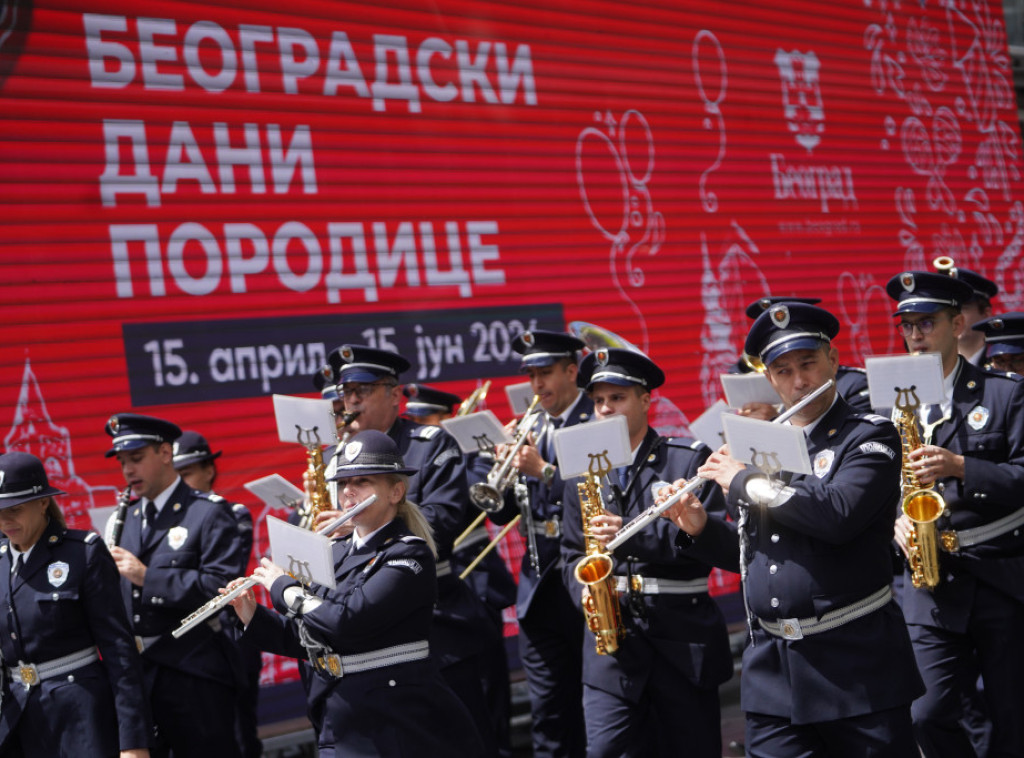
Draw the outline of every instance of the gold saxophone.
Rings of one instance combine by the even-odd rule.
[[[324,461],[319,436],[316,429],[308,430],[300,430],[299,440],[306,448],[307,468],[305,478],[309,483],[310,494],[308,499],[309,505],[301,511],[299,525],[304,528],[313,529],[318,517],[323,510],[330,508],[329,497],[325,475],[326,465]]]
[[[594,473],[588,472],[578,486],[586,555],[575,565],[574,574],[577,580],[589,588],[589,596],[584,596],[583,607],[588,626],[596,638],[596,652],[601,655],[614,654],[618,649],[620,639],[626,634],[622,623],[615,578],[612,573],[614,564],[611,556],[592,535],[592,519],[603,513],[604,507],[599,479]]]
[[[930,590],[939,583],[938,535],[935,522],[945,511],[945,501],[933,488],[922,488],[910,464],[909,453],[922,446],[915,416],[919,405],[915,385],[907,389],[897,388],[895,423],[901,438],[902,452],[902,511],[911,520],[911,528],[908,538],[908,562],[910,567],[912,584],[916,588],[924,587]]]

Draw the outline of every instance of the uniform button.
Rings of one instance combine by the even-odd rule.
[[[136,589],[137,590],[133,590],[133,598],[137,599],[141,596],[140,590]]]
[[[396,681],[392,679],[393,680],[389,680],[389,686],[393,687],[396,686]]]
[[[133,614],[133,622],[137,623],[140,622],[140,616],[139,614],[135,614],[134,616]]]
[[[52,599],[55,600],[55,601],[59,599],[59,594],[57,593],[53,593],[52,595]]]
[[[12,631],[10,635],[12,640],[17,640],[17,634],[13,632]]]
[[[1020,531],[1019,529],[1015,529],[1013,533],[1015,537],[1020,535]]]
[[[780,603],[779,599],[774,597],[770,599],[770,603],[771,607],[775,608],[779,607]]]
[[[780,538],[779,534],[775,533],[773,533],[770,537],[771,542],[776,543],[778,543]]]
[[[75,681],[74,676],[75,675],[68,675],[67,680],[69,683],[73,683]]]
[[[774,564],[769,567],[770,574],[776,574],[778,569],[777,565]]]

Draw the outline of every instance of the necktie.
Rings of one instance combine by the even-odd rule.
[[[153,529],[157,513],[155,502],[151,501],[147,501],[144,507],[144,511],[147,529]]]
[[[9,576],[9,592],[12,587],[16,576],[20,575],[24,567],[24,553],[19,554],[13,570]]]
[[[556,456],[554,442],[554,434],[560,427],[563,422],[562,418],[549,418],[549,426],[546,434],[545,445],[543,453],[544,460],[549,463],[555,464]]]
[[[624,492],[626,491],[629,479],[629,472],[630,470],[628,466],[623,466],[616,469],[617,478],[617,482],[621,491]]]

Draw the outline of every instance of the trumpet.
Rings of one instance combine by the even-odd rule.
[[[476,506],[487,513],[494,513],[502,509],[505,490],[513,484],[519,473],[512,465],[515,455],[527,441],[529,433],[542,412],[534,410],[540,401],[540,395],[534,395],[529,407],[516,427],[513,443],[507,445],[501,457],[497,457],[487,477],[487,481],[473,484],[470,488],[470,499]]]
[[[488,380],[475,390],[461,403],[458,411],[455,415],[459,417],[467,416],[474,412],[479,405],[485,400],[492,382]]]
[[[228,591],[213,598],[188,616],[182,619],[179,627],[172,632],[172,636],[177,639],[226,607],[235,599],[259,583],[259,579],[254,576],[246,577],[240,585]],[[321,535],[328,535],[370,506],[377,500],[377,495],[373,494],[346,512],[329,524],[315,532]]]

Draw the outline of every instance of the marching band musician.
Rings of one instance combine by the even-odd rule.
[[[890,420],[871,414],[856,414],[832,387],[789,421],[804,430],[814,473],[774,480],[730,457],[727,446],[712,454],[697,473],[722,487],[730,514],[740,522],[740,557],[729,568],[745,567],[744,593],[751,636],[743,655],[741,707],[746,713],[746,747],[748,755],[775,758],[810,755],[908,757],[917,755],[910,718],[910,702],[923,692],[904,619],[892,596],[891,530],[900,493],[901,442]],[[746,340],[745,351],[763,360],[767,377],[788,408],[835,376],[839,357],[831,342],[840,329],[833,314],[809,304],[784,303],[773,305],[756,319]],[[709,518],[691,495],[665,513],[683,530],[678,545],[698,556],[716,556],[728,545],[735,551],[735,527]]]
[[[985,348],[993,370],[997,372],[1017,374],[1024,377],[1024,312],[1009,312],[996,317],[987,318],[973,325],[972,329],[982,334],[985,341]]]
[[[532,718],[532,741],[534,758],[583,757],[586,746],[582,709],[582,663],[583,617],[561,579],[559,547],[564,483],[557,471],[552,438],[556,429],[588,421],[593,411],[593,403],[578,386],[578,354],[585,346],[582,340],[565,333],[535,330],[521,334],[512,341],[512,349],[522,356],[520,368],[527,376],[544,412],[535,430],[534,444],[523,445],[512,463],[524,477],[536,540],[537,555],[525,554],[519,575],[516,608],[519,625],[520,656],[529,689]],[[495,523],[506,524],[521,512],[515,488],[509,488],[503,509],[490,517]]]
[[[721,757],[722,753],[718,685],[732,677],[732,659],[724,617],[708,593],[710,566],[680,552],[674,544],[679,529],[660,519],[624,543],[616,552],[616,578],[620,588],[620,611],[626,634],[614,655],[599,655],[588,633],[583,650],[583,700],[589,758],[656,755]],[[591,520],[592,535],[604,546],[624,524],[653,504],[654,492],[675,479],[692,477],[711,450],[695,440],[662,437],[647,424],[652,390],[664,384],[663,371],[645,355],[628,349],[603,348],[586,356],[580,368],[581,380],[594,404],[595,419],[625,415],[634,462],[612,474],[614,497],[605,498],[610,511]],[[569,592],[578,597],[582,586],[574,574],[574,568],[586,552],[578,491],[571,481],[565,491],[562,543],[563,577]],[[705,485],[703,498],[710,517],[724,519],[724,503],[719,488]]]
[[[982,371],[958,354],[958,338],[965,327],[960,304],[973,296],[972,288],[961,279],[926,272],[905,272],[890,279],[886,291],[897,304],[898,327],[910,352],[939,352],[945,377],[946,401],[941,405],[921,409],[924,444],[908,456],[922,487],[935,487],[945,499],[946,512],[935,524],[944,541],[955,536],[956,545],[945,545],[939,554],[940,582],[932,590],[911,588],[909,580],[904,583],[903,605],[919,666],[929,689],[913,706],[917,738],[925,756],[970,756],[975,754],[959,722],[965,688],[969,688],[976,665],[980,670],[992,729],[989,756],[1024,756],[1024,685],[1024,650],[1016,643],[1024,623],[1024,587],[1019,580],[1024,567],[1024,510],[1019,499],[1024,483],[1024,385],[1013,378]],[[905,551],[910,522],[902,515],[895,530],[897,542]]]
[[[258,606],[251,590],[231,602],[249,638],[268,651],[310,659],[314,668],[308,695],[312,721],[321,724],[318,747],[321,758],[348,755],[371,756],[481,756],[486,755],[469,713],[440,677],[429,643],[433,604],[438,594],[432,531],[417,507],[407,499],[408,478],[418,473],[405,465],[395,442],[383,432],[368,430],[355,434],[338,453],[336,475],[342,508],[348,509],[375,493],[378,501],[353,518],[355,530],[351,537],[333,544],[337,585],[334,589],[311,587],[308,591],[265,557],[254,574],[269,591],[277,614]]]
[[[230,502],[212,490],[218,474],[216,461],[223,451],[213,452],[206,438],[194,430],[185,430],[173,444],[173,466],[188,486],[205,494],[212,501],[227,509],[235,520],[242,543],[240,550],[247,566],[252,552],[254,537],[253,519],[250,510],[243,504]],[[235,728],[244,758],[259,758],[263,751],[258,735],[257,713],[262,656],[259,650],[248,644],[234,638],[229,626],[223,625],[228,645],[236,647],[238,671],[236,678],[238,693]]]
[[[13,757],[77,758],[84,755],[129,758],[149,757],[149,713],[144,696],[142,667],[119,595],[119,575],[104,543],[96,533],[68,529],[53,496],[66,494],[49,484],[42,461],[22,451],[0,455],[0,559],[0,605],[7,609],[0,622],[0,649],[4,663],[2,703],[0,710],[0,755]]]
[[[998,285],[991,280],[971,270],[952,266],[952,260],[947,260],[950,265],[939,268],[940,273],[956,278],[970,286],[972,293],[959,307],[964,318],[964,329],[958,340],[958,353],[974,366],[981,367],[986,363],[986,344],[983,335],[973,329],[974,325],[992,316],[993,308],[991,300],[998,295]],[[944,260],[940,258],[935,261],[937,266]]]
[[[404,386],[401,390],[406,399],[405,414],[417,423],[430,426],[439,426],[441,420],[452,417],[456,406],[462,401],[458,395],[443,391],[428,385],[411,383]]]
[[[498,632],[481,600],[451,569],[452,544],[470,518],[465,462],[456,441],[440,427],[421,425],[399,416],[402,396],[399,375],[410,368],[410,362],[396,353],[360,345],[344,345],[328,354],[335,384],[340,387],[346,413],[359,413],[347,428],[354,433],[370,430],[384,432],[397,444],[399,453],[413,472],[408,480],[408,498],[420,508],[432,529],[438,553],[437,573],[438,599],[430,641],[432,652],[444,679],[472,714],[489,756],[495,754],[497,747],[483,691],[482,680],[484,666],[482,654]]]
[[[229,579],[244,573],[246,561],[237,524],[230,511],[185,483],[174,468],[172,444],[182,433],[176,425],[158,418],[122,412],[111,417],[104,431],[114,439],[106,457],[116,456],[125,480],[136,495],[128,512],[120,545],[110,549],[122,578],[122,594],[142,658],[147,694],[156,728],[156,740],[151,749],[154,756],[233,758],[241,755],[235,736],[235,672],[224,636],[205,624],[177,640],[171,636],[180,619],[209,600]]]

